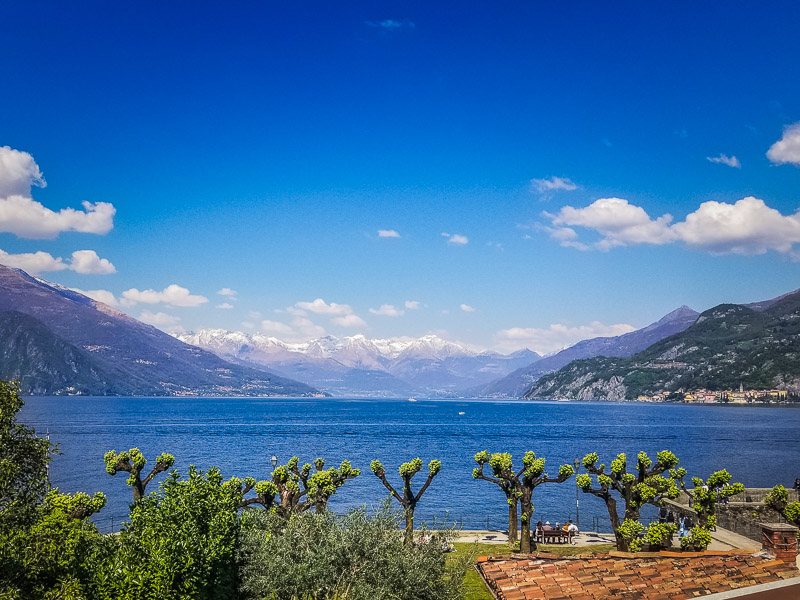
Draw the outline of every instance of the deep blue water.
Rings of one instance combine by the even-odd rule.
[[[426,464],[432,457],[442,460],[442,470],[419,503],[417,516],[446,518],[470,528],[502,527],[508,514],[504,496],[494,484],[472,480],[473,456],[479,450],[512,452],[517,464],[527,449],[547,458],[548,472],[554,476],[559,465],[596,450],[607,465],[618,452],[626,452],[631,460],[642,449],[654,458],[657,451],[670,448],[691,474],[705,478],[711,471],[726,467],[736,480],[750,487],[790,486],[800,474],[800,407],[658,405],[635,403],[568,403],[472,400],[421,400],[309,399],[28,398],[20,419],[59,443],[62,454],[51,463],[51,481],[63,491],[104,491],[110,501],[97,520],[102,529],[116,528],[126,515],[131,494],[122,472],[113,478],[104,471],[103,454],[110,449],[123,450],[138,446],[152,464],[159,452],[170,452],[176,456],[176,468],[185,473],[188,465],[220,467],[224,476],[269,478],[271,455],[276,454],[282,465],[294,454],[304,463],[322,455],[330,466],[348,458],[363,474],[340,489],[329,506],[338,512],[360,504],[375,505],[388,495],[385,489],[369,469],[369,462],[377,457],[384,463],[390,480],[399,486],[398,465],[418,455]],[[542,485],[535,492],[535,520],[561,521],[575,517],[575,486],[572,478],[567,483]],[[595,516],[608,523],[604,503],[591,495],[580,494],[580,521],[586,530]],[[415,476],[417,487],[424,482],[426,470]]]

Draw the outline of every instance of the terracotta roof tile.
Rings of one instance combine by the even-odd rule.
[[[638,554],[614,552],[609,554],[568,557],[547,554],[507,557],[482,557],[477,568],[499,600],[603,600],[609,598],[624,600],[688,600],[723,591],[800,576],[800,572],[794,564],[765,558],[760,555],[736,554],[729,552],[707,553],[656,553]]]

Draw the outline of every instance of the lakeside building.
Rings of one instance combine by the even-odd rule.
[[[788,400],[788,391],[775,389],[769,390],[757,390],[753,389],[745,390],[741,385],[739,390],[715,390],[699,389],[686,391],[682,389],[673,392],[663,391],[650,395],[639,395],[636,400],[644,402],[680,401],[690,403],[729,403],[738,404],[784,402]]]

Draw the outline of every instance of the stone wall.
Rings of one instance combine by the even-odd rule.
[[[728,503],[721,503],[717,505],[717,526],[744,536],[761,543],[762,536],[761,523],[781,523],[785,521],[779,513],[763,504],[764,499],[772,488],[746,488],[744,492],[731,497]],[[688,496],[682,491],[680,496],[674,501],[666,501],[668,508],[674,512],[676,516],[688,516],[697,523],[697,513],[688,506]],[[790,501],[798,500],[798,491],[788,489]]]

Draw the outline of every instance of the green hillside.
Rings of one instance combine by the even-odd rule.
[[[650,395],[658,392],[706,388],[712,390],[736,389],[741,385],[749,389],[783,389],[793,393],[800,393],[800,293],[792,293],[761,312],[740,305],[722,304],[701,314],[694,325],[682,332],[667,338],[628,358],[611,358],[603,357],[574,361],[558,371],[540,378],[525,394],[526,398],[549,397],[580,399],[633,399],[640,395]]]

